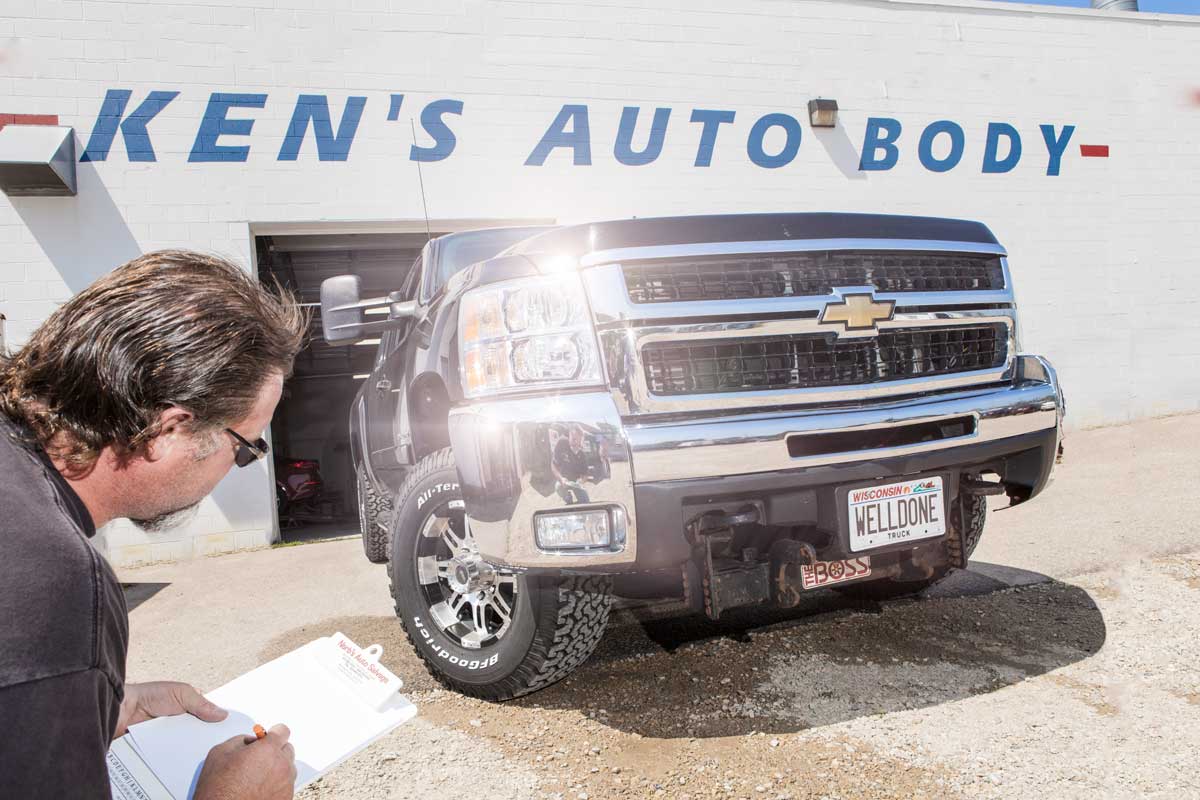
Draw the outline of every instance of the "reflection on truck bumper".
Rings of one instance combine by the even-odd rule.
[[[738,494],[777,491],[793,473],[796,486],[856,479],[877,467],[881,478],[918,463],[967,464],[1006,453],[1005,441],[1024,448],[1037,441],[1052,449],[1047,459],[1026,460],[1039,464],[1029,479],[1033,495],[1046,485],[1060,439],[1064,400],[1053,368],[1039,356],[1019,356],[1013,382],[998,387],[847,408],[765,413],[664,424],[622,423],[610,394],[575,394],[549,398],[498,400],[455,409],[451,414],[450,431],[473,534],[483,556],[495,564],[537,568],[651,568],[684,555],[680,496],[737,489]],[[551,552],[539,548],[534,533],[534,516],[542,513],[584,508],[609,510],[616,530],[609,546]],[[654,522],[642,533],[643,558],[638,557],[639,520]],[[637,508],[634,494],[645,504],[653,498],[655,508]]]
[[[637,528],[633,496],[633,473],[624,431],[612,397],[605,392],[500,400],[454,409],[450,416],[450,435],[473,536],[483,556],[493,563],[512,566],[562,568],[633,564],[637,555]],[[610,544],[550,551],[539,548],[533,524],[538,514],[591,509],[609,512]]]

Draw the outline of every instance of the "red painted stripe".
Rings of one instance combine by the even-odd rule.
[[[38,114],[12,114],[0,113],[0,129],[8,124],[25,125],[59,125],[59,120],[58,115]]]
[[[1082,145],[1081,143],[1080,148],[1081,156],[1086,157],[1100,157],[1105,158],[1109,157],[1109,145]]]

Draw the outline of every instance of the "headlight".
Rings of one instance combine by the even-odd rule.
[[[578,275],[572,272],[548,277],[533,278],[482,287],[466,292],[461,302],[459,318],[460,364],[465,395],[474,397],[511,392],[536,387],[562,387],[600,384],[601,376],[598,349],[584,292]]]

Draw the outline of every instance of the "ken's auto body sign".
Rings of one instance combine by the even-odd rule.
[[[695,148],[693,167],[711,167],[718,139],[732,136],[744,144],[744,158],[764,170],[784,167],[794,161],[806,137],[799,116],[784,110],[748,116],[729,109],[625,106],[615,134],[593,134],[588,104],[565,104],[538,129],[531,131],[526,167],[539,167],[559,158],[581,168],[593,164],[593,151],[611,151],[617,163],[635,167],[653,163],[660,155],[669,136],[684,138]],[[947,118],[914,127],[892,116],[868,116],[860,146],[859,171],[887,172],[905,158],[915,157],[924,169],[937,174],[962,169],[1002,175],[1013,170],[1024,159],[1033,159],[1047,176],[1059,176],[1064,155],[1075,139],[1076,126],[1049,120],[1024,129],[1004,120],[991,121],[976,131]],[[302,142],[312,137],[319,161],[348,161],[361,124],[401,122],[404,94],[391,94],[385,107],[371,108],[367,96],[348,96],[337,119],[326,94],[302,94],[286,101],[293,109],[283,140],[270,141],[254,134],[254,109],[265,109],[270,98],[266,93],[212,92],[197,125],[188,163],[246,162],[252,148],[267,148],[278,161],[299,161]],[[130,162],[157,162],[152,136],[154,119],[180,95],[179,91],[155,90],[136,98],[130,89],[109,89],[105,96],[80,161],[107,161],[119,135]],[[429,144],[407,146],[409,161],[432,162],[451,158],[461,145],[455,124],[470,112],[462,99],[431,100],[414,113]],[[1082,156],[1108,156],[1107,145],[1079,145]],[[408,124],[397,125],[397,142],[402,146],[411,137]],[[969,137],[974,140],[972,150],[983,154],[968,161],[964,156]]]

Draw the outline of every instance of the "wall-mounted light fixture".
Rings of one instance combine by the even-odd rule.
[[[808,109],[811,126],[831,128],[836,127],[837,121],[838,107],[837,100],[819,98],[808,101]]]

